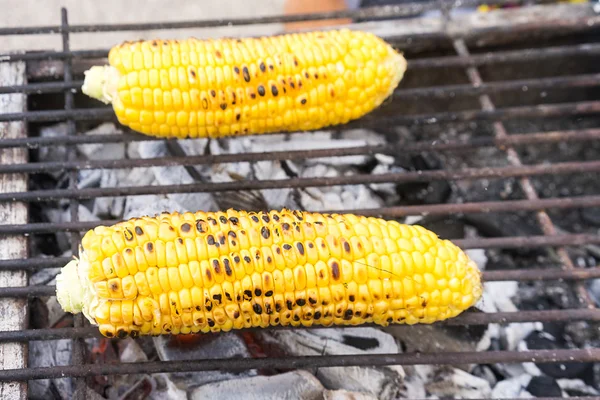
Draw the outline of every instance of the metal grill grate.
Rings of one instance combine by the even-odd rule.
[[[483,82],[481,69],[517,63],[564,60],[570,57],[596,57],[600,52],[600,45],[589,39],[583,44],[578,34],[585,33],[595,40],[600,17],[588,12],[584,17],[553,19],[469,31],[458,34],[445,30],[437,33],[390,35],[385,39],[408,52],[409,71],[439,71],[448,68],[462,68],[468,83],[397,89],[390,104],[384,110],[349,124],[343,128],[399,126],[434,129],[461,122],[473,122],[490,125],[493,136],[479,136],[461,140],[424,140],[400,143],[395,146],[377,146],[199,156],[91,161],[33,162],[0,165],[0,174],[37,174],[52,171],[69,171],[69,186],[62,189],[55,189],[0,193],[0,203],[41,203],[54,200],[69,200],[71,221],[60,223],[37,222],[0,225],[0,235],[32,235],[62,231],[68,231],[76,252],[80,232],[96,226],[98,222],[79,221],[78,206],[80,200],[111,196],[199,192],[220,192],[280,188],[302,188],[327,186],[517,178],[525,198],[516,200],[398,206],[377,209],[343,210],[362,214],[392,217],[423,215],[454,215],[527,212],[535,213],[542,235],[479,238],[454,240],[462,248],[496,249],[554,247],[559,258],[558,267],[545,265],[517,270],[484,271],[485,281],[538,281],[565,280],[571,282],[581,308],[489,313],[469,312],[445,323],[449,325],[476,325],[536,322],[600,321],[600,314],[584,285],[585,280],[600,278],[600,268],[578,268],[573,263],[565,247],[600,244],[600,236],[592,233],[567,233],[558,230],[546,210],[566,210],[600,207],[600,194],[549,198],[540,198],[532,183],[532,178],[600,172],[600,160],[568,161],[549,164],[524,164],[517,150],[528,145],[570,145],[600,140],[600,128],[589,128],[509,134],[506,124],[514,120],[573,119],[591,119],[600,112],[600,101],[593,98],[564,103],[524,104],[496,107],[491,97],[523,90],[590,90],[600,83],[599,73]],[[63,50],[0,55],[0,63],[27,62],[29,75],[40,78],[44,73],[40,65],[48,62],[63,74],[63,80],[0,87],[0,94],[18,93],[31,95],[64,93],[64,109],[0,113],[0,123],[15,121],[31,123],[66,121],[68,135],[48,138],[42,137],[0,139],[0,150],[65,145],[70,155],[76,144],[109,143],[158,140],[133,133],[86,136],[77,134],[76,121],[115,121],[111,108],[76,108],[73,93],[83,83],[75,78],[80,73],[77,66],[108,55],[106,50],[70,51],[69,35],[82,32],[108,32],[134,30],[191,28],[288,22],[349,17],[364,20],[409,16],[421,12],[439,9],[439,1],[420,4],[369,8],[364,10],[300,16],[249,18],[232,21],[188,21],[172,23],[107,25],[71,25],[63,8],[61,26],[1,28],[0,35],[61,34],[63,41]],[[363,174],[330,178],[299,178],[219,183],[77,189],[77,172],[83,170],[161,166],[190,166],[264,160],[291,160],[337,156],[434,152],[456,157],[483,148],[496,149],[505,154],[508,166],[482,166],[458,169],[422,170],[375,175]],[[87,326],[79,315],[70,328],[24,330],[0,332],[0,343],[71,338],[75,340],[74,365],[38,368],[21,368],[0,371],[0,381],[7,382],[70,376],[87,377],[98,375],[265,368],[295,368],[360,365],[411,365],[418,364],[600,362],[600,350],[594,348],[550,350],[298,357],[234,360],[212,360],[153,362],[113,365],[83,365],[81,338],[99,336],[96,328]],[[428,108],[404,114],[398,105],[416,101],[475,97],[480,109],[433,112]],[[554,45],[505,50],[501,48],[484,53],[476,46],[487,41],[513,42],[515,32],[519,35],[556,37]],[[69,257],[0,260],[0,271],[32,271],[65,265]],[[0,298],[18,298],[54,295],[53,286],[0,287]],[[422,49],[437,47],[455,52],[445,56],[421,57]],[[446,24],[451,18],[446,7],[443,11]],[[478,54],[471,54],[470,45],[477,49]],[[117,221],[106,220],[99,223],[110,224]],[[564,38],[576,38],[566,44]]]

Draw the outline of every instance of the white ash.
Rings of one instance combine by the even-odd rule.
[[[29,342],[29,357],[28,368],[45,367],[51,367],[71,364],[71,351],[72,340],[54,340],[52,341],[33,341]],[[53,390],[50,386],[53,386],[55,391],[64,399],[71,398],[73,389],[72,378],[60,378],[58,379],[45,379],[33,381],[29,388],[29,397],[36,399],[47,399],[51,394]]]
[[[393,165],[394,160],[391,156],[376,154],[375,157],[379,164],[375,166],[371,172],[372,175],[377,175],[391,173],[402,173],[406,170],[398,166]],[[369,183],[369,188],[379,193],[381,193],[389,197],[388,201],[392,202],[399,199],[395,183]]]
[[[344,390],[325,390],[323,393],[323,400],[377,400],[377,397],[369,394],[357,392],[352,392]]]
[[[83,156],[89,160],[102,160],[121,159],[125,157],[125,143],[95,143],[93,144],[83,144],[77,145],[77,149]],[[116,125],[112,123],[103,123],[95,128],[84,133],[84,135],[89,136],[112,134],[122,134],[122,131],[118,129]]]
[[[383,135],[367,129],[351,129],[349,130],[345,130],[340,133],[340,137],[343,139],[352,140],[357,140],[364,141],[365,145],[374,146],[387,145],[388,143],[386,139]]]
[[[120,351],[119,358],[120,362],[124,363],[143,362],[148,361],[148,357],[141,347],[131,338],[126,338],[119,342]]]
[[[516,312],[519,310],[512,300],[517,293],[518,287],[518,283],[514,281],[507,281],[503,282],[486,282],[484,285],[484,291],[482,299],[478,304],[479,308],[488,313],[495,312]],[[515,350],[521,341],[534,330],[543,330],[543,324],[535,321],[530,323],[511,323],[505,326],[500,327],[499,332],[499,338],[504,344],[505,350]]]
[[[365,208],[377,208],[383,205],[381,199],[375,196],[374,193],[363,185],[344,185],[342,186],[332,186],[313,188],[308,188],[300,192],[300,202],[304,208],[314,211]],[[318,164],[307,168],[302,171],[301,177],[306,178],[320,178],[337,177],[342,175],[336,168],[322,164]],[[352,173],[348,171],[345,175],[351,175]]]
[[[206,211],[216,211],[216,205],[211,194],[207,193],[177,193],[173,194],[165,194],[166,197],[176,203],[185,211],[195,211],[199,209]],[[176,166],[177,167],[152,167],[149,169],[153,172],[155,179],[151,184],[166,185],[178,185],[195,183],[195,180],[185,168]],[[138,148],[141,158],[158,158],[168,156],[169,154],[166,144],[162,141],[149,141],[145,142],[141,142]],[[176,211],[174,210],[164,210],[167,211]]]
[[[283,170],[278,162],[268,161],[261,161],[254,163],[253,172],[256,179],[263,180],[269,180],[280,179],[284,180],[288,178],[287,173]],[[278,209],[289,206],[289,197],[292,191],[292,188],[284,188],[280,189],[266,189],[260,191],[264,199],[271,209]]]
[[[272,376],[257,376],[228,381],[211,383],[200,387],[194,390],[190,395],[190,400],[211,399],[231,400],[235,399],[256,400],[319,400],[323,399],[323,386],[313,375],[306,371],[298,370]]]
[[[600,392],[591,386],[588,385],[580,379],[557,379],[557,382],[560,388],[565,392],[576,392],[570,395],[585,396],[596,396],[600,394]],[[565,394],[562,395],[565,396]]]
[[[485,250],[481,249],[467,249],[466,248],[465,253],[471,260],[475,262],[480,270],[483,271],[485,270],[488,260],[488,258],[485,252]]]
[[[311,356],[343,354],[375,354],[398,353],[399,349],[392,336],[373,328],[329,328],[327,329],[312,329],[308,331],[284,331],[260,332],[260,337],[267,343],[274,343],[290,354],[300,356]],[[380,399],[392,399],[404,396],[414,397],[413,393],[409,392],[410,388],[404,385],[405,372],[401,366],[374,367],[336,367],[318,368],[314,373],[327,389],[342,389],[370,394]]]
[[[154,374],[153,377],[155,379],[156,385],[154,389],[147,398],[150,400],[188,400],[188,395],[186,391],[181,388],[174,382],[170,379],[168,374],[161,373],[159,374]]]
[[[33,286],[36,285],[44,285],[49,283],[53,281],[55,277],[60,271],[60,266],[55,268],[47,268],[37,271],[29,277],[29,285]]]
[[[434,374],[425,385],[426,390],[430,393],[440,397],[463,398],[488,398],[491,393],[491,388],[488,381],[470,374],[460,369],[447,367],[443,367],[436,370]]]
[[[534,398],[526,389],[533,376],[527,374],[522,374],[522,375],[512,378],[501,381],[494,387],[491,394],[491,398]]]
[[[316,131],[314,132],[304,132],[300,134],[281,135],[258,137],[252,137],[250,144],[250,151],[257,152],[287,151],[302,150],[331,149],[339,148],[358,147],[367,145],[367,141],[361,139],[337,138],[332,138],[332,132],[328,131]],[[319,164],[325,164],[339,166],[348,166],[364,164],[369,156],[358,155],[354,156],[327,157],[306,159],[306,165]]]
[[[223,334],[198,337],[198,341],[194,342],[177,345],[169,342],[178,340],[176,337],[164,336],[153,337],[153,341],[160,360],[164,361],[181,360],[249,358],[251,356],[243,340],[237,335],[233,333],[221,333]],[[183,388],[187,390],[209,383],[227,380],[233,380],[256,375],[257,370],[248,370],[239,373],[235,373],[216,371],[209,371],[182,373],[176,373],[168,374],[169,378]]]

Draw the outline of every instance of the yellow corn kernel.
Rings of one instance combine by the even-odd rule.
[[[201,137],[253,133],[257,134],[286,130],[320,129],[359,118],[380,106],[402,79],[406,68],[406,59],[383,40],[370,33],[343,29],[339,31],[312,32],[270,37],[268,46],[263,45],[265,38],[256,38],[204,40],[190,38],[185,40],[145,41],[138,45],[126,43],[113,47],[109,53],[109,66],[93,68],[86,72],[83,92],[106,103],[112,102],[119,121],[133,129],[149,135],[181,138],[194,135]],[[244,125],[238,126],[237,107],[242,104],[252,104],[251,113],[244,113]],[[198,116],[200,111],[207,113],[205,129],[199,130],[197,123],[189,114]],[[165,111],[171,115],[161,127],[152,128],[153,121],[163,120]],[[368,43],[359,49],[349,47],[355,43]],[[364,53],[366,48],[373,48],[371,52]],[[207,93],[204,99],[199,93]]]
[[[69,312],[86,311],[86,316],[107,336],[204,332],[279,325],[303,326],[322,325],[356,325],[369,322],[385,325],[392,323],[430,323],[456,316],[479,300],[482,292],[480,274],[475,265],[459,248],[420,227],[401,225],[394,221],[348,215],[327,215],[285,210],[267,213],[249,213],[230,210],[224,213],[168,214],[136,219],[110,227],[98,228],[84,236],[79,258],[65,267],[57,280],[57,294],[61,305]],[[82,293],[85,297],[80,300],[68,297]],[[76,270],[83,267],[81,280]]]

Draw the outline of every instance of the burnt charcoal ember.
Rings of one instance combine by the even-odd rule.
[[[501,250],[495,249],[489,249],[485,251],[488,258],[486,266],[486,270],[513,270],[517,268],[517,266],[514,257]]]
[[[418,224],[436,233],[439,237],[450,240],[465,238],[465,224],[460,219],[450,216],[427,216],[418,221]]]
[[[542,375],[543,376],[534,376],[530,381],[526,388],[528,392],[537,397],[562,397],[562,391],[560,387],[555,379],[551,377]]]
[[[565,325],[565,338],[576,347],[583,347],[589,344],[594,340],[598,340],[598,334],[596,333],[597,329],[596,329],[587,321],[575,321]]]
[[[530,310],[539,310],[557,308],[561,309],[578,308],[579,303],[574,293],[567,282],[535,282],[529,285],[521,285],[519,295],[518,302],[519,308]]]
[[[551,377],[556,378],[575,378],[579,377],[587,370],[593,367],[592,363],[575,363],[551,363],[547,364],[543,363],[536,363],[536,365],[542,372]],[[526,345],[528,350],[551,350],[565,348],[565,346],[560,344],[553,336],[541,331],[535,331],[530,333],[525,340]]]
[[[584,221],[591,224],[595,226],[600,226],[600,208],[594,207],[596,208],[586,208],[581,210],[581,216]]]
[[[447,202],[453,192],[448,181],[433,181],[431,182],[412,182],[395,185],[397,192],[401,199],[401,204],[437,204]],[[397,156],[397,165],[408,171],[414,171],[419,170],[423,171],[432,170],[439,170],[445,168],[441,161],[436,155],[425,153],[415,155]]]

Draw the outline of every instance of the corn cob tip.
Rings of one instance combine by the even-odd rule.
[[[84,72],[85,77],[82,87],[82,92],[87,95],[100,101],[106,104],[111,103],[116,96],[120,73],[116,68],[107,65],[105,66],[94,66]]]
[[[74,259],[61,269],[61,271],[56,278],[56,293],[57,299],[63,310],[70,313],[77,314],[82,311],[84,304],[84,294],[83,287],[79,279],[78,268],[79,260]]]

